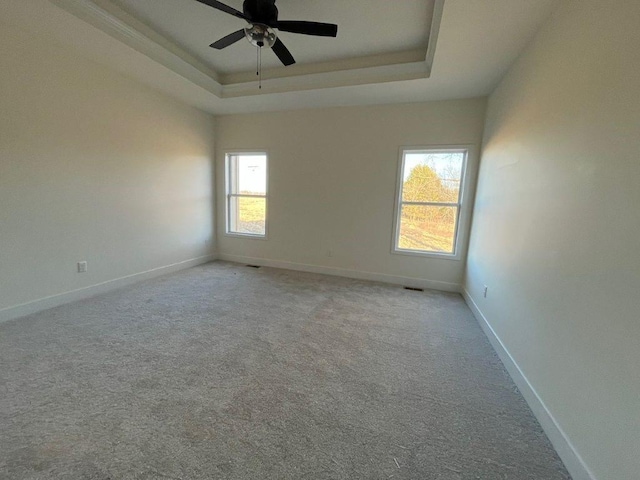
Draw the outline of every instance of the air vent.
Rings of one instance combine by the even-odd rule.
[[[406,286],[403,288],[407,290],[414,291],[422,292],[425,290],[421,288],[408,287]]]
[[[255,265],[245,265],[248,267],[257,269],[261,268],[261,266]]]

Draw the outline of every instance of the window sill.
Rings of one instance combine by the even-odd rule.
[[[439,259],[444,260],[461,261],[461,254],[453,254],[432,252],[416,251],[408,250],[394,249],[390,252],[393,254],[408,256]]]
[[[267,235],[249,234],[237,233],[229,232],[225,232],[224,236],[235,238],[251,239],[260,240],[267,240]]]

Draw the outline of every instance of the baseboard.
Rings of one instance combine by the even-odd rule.
[[[8,321],[61,305],[87,298],[119,288],[150,279],[189,268],[215,260],[218,255],[208,255],[156,268],[146,271],[122,277],[71,291],[42,298],[22,304],[6,308],[0,310],[0,323]]]
[[[376,281],[380,282],[401,285],[416,288],[431,289],[443,291],[461,293],[461,285],[457,284],[432,280],[370,272],[307,264],[298,263],[280,260],[275,260],[234,255],[219,253],[218,259],[232,262],[299,271],[337,276],[362,280]]]
[[[463,287],[462,295],[498,355],[548,437],[574,480],[597,480],[594,474],[590,470],[570,440],[527,378],[506,347],[493,329],[467,290]]]

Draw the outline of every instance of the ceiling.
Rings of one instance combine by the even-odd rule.
[[[305,20],[338,23],[338,38],[311,37],[283,32],[278,35],[297,59],[297,65],[283,67],[270,51],[263,55],[263,89],[258,89],[255,72],[256,51],[248,42],[242,41],[222,51],[209,48],[210,43],[244,26],[245,22],[192,0],[10,0],[1,0],[0,19],[28,30],[47,41],[53,40],[206,111],[216,114],[282,110],[328,106],[415,102],[489,95],[506,71],[561,0],[403,0],[399,3],[382,0],[277,0],[281,20]],[[236,9],[242,10],[242,0],[222,0]]]
[[[280,32],[278,36],[289,48],[299,64],[304,65],[332,62],[338,60],[350,60],[381,55],[421,51],[422,60],[426,55],[434,8],[435,0],[403,0],[397,3],[386,0],[319,0],[302,2],[298,0],[277,0],[276,4],[280,12],[279,19],[320,21],[339,24],[339,34],[337,38],[317,37]],[[221,75],[242,72],[255,76],[256,58],[255,49],[245,40],[220,51],[208,47],[212,42],[245,26],[246,22],[202,4],[194,0],[112,0],[110,1],[168,38]],[[275,68],[287,71],[274,55],[263,56],[263,69]],[[242,11],[243,0],[222,0],[225,4]],[[401,29],[381,28],[390,25],[402,25]]]

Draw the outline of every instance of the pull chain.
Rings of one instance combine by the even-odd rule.
[[[262,87],[262,75],[261,60],[261,56],[262,48],[259,48],[259,89],[263,88]]]
[[[259,89],[261,89],[262,88],[261,81],[262,83],[261,66],[261,55],[262,49],[259,45],[257,48],[257,70],[256,75],[259,76]]]

